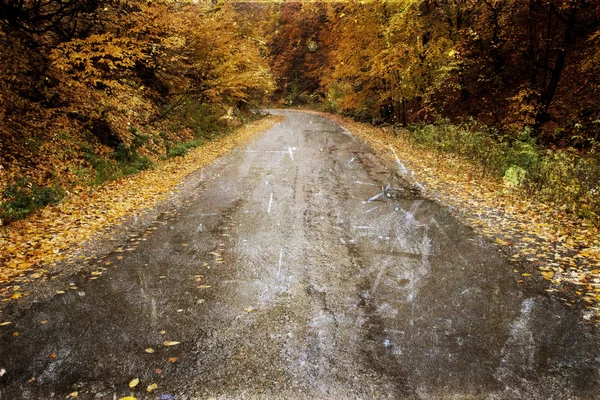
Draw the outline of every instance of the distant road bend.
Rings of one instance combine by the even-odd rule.
[[[144,399],[266,398],[271,399],[600,399],[600,336],[571,310],[546,295],[518,287],[512,268],[492,246],[455,220],[445,208],[425,198],[403,180],[397,166],[381,160],[338,125],[321,116],[304,112],[271,110],[287,119],[190,177],[185,205],[161,216],[138,235],[145,237],[134,252],[111,252],[104,260],[119,266],[93,281],[83,279],[75,290],[36,305],[13,320],[12,328],[0,327],[0,368],[7,370],[0,380],[0,400],[65,398],[76,390],[78,399],[117,399],[128,396]],[[128,384],[137,377],[140,383],[131,389]]]

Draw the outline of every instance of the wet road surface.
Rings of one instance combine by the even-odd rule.
[[[320,116],[293,111],[272,111],[286,115],[287,119],[190,178],[190,198],[182,208],[164,214],[100,261],[101,274],[73,277],[73,290],[36,305],[0,331],[0,396],[0,400],[62,398],[75,391],[84,399],[117,399],[129,395],[142,399],[267,398],[522,399],[600,399],[600,342],[598,333],[584,324],[576,313],[544,294],[523,290],[516,282],[512,268],[493,247],[456,221],[442,206],[424,198],[402,179],[397,166],[380,161],[341,127]],[[141,383],[131,390],[127,383],[138,377]],[[145,389],[154,382],[159,387],[150,393]]]

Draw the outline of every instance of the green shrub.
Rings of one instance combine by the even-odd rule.
[[[211,139],[229,131],[228,127],[222,125],[219,120],[225,114],[226,110],[221,106],[203,104],[193,99],[189,98],[171,112],[169,119],[171,125],[170,128],[174,130],[178,130],[186,128],[190,128],[194,130],[197,138],[204,138]]]
[[[85,160],[89,162],[95,171],[95,176],[92,184],[99,185],[106,182],[121,178],[121,177],[134,174],[152,167],[152,161],[146,157],[139,155],[135,149],[127,147],[125,144],[119,144],[109,158],[96,155],[92,148],[88,147],[82,147],[83,156]]]
[[[24,218],[36,210],[51,204],[58,203],[64,196],[64,192],[59,186],[38,186],[25,179],[21,179],[17,182],[6,187],[2,193],[2,202],[0,205],[0,220],[6,223]]]
[[[514,136],[507,135],[502,136],[492,129],[475,123],[471,121],[460,125],[451,124],[448,120],[439,120],[434,124],[423,124],[411,126],[409,132],[411,139],[418,145],[432,149],[438,152],[456,154],[481,166],[482,172],[502,179],[509,185],[521,187],[530,194],[554,203],[582,217],[588,218],[600,227],[600,160],[596,154],[581,155],[571,150],[557,150],[543,149],[538,145],[531,129],[526,129]]]
[[[190,150],[200,146],[204,143],[201,139],[180,143],[175,143],[169,147],[167,154],[168,159],[169,158],[183,156]]]

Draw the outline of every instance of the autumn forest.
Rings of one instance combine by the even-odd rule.
[[[377,398],[434,399],[597,398],[600,377],[600,0],[0,0],[0,398],[164,399],[197,398]]]
[[[151,167],[155,162],[182,154],[258,116],[250,111],[273,104],[280,107],[307,107],[344,115],[367,123],[409,130],[414,140],[437,151],[458,153],[481,164],[485,171],[546,199],[563,203],[571,212],[598,223],[600,171],[597,155],[600,137],[600,2],[584,0],[460,0],[442,1],[422,0],[318,2],[169,1],[39,0],[2,0],[0,7],[0,163],[2,199],[0,217],[6,225],[82,186],[98,185]]]

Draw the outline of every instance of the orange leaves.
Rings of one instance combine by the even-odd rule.
[[[59,204],[38,214],[33,215],[23,221],[0,228],[0,284],[5,284],[17,278],[24,280],[26,273],[40,265],[52,264],[71,256],[70,250],[76,250],[76,246],[89,240],[96,235],[101,235],[109,226],[120,223],[123,218],[153,206],[167,197],[179,182],[192,172],[209,163],[239,143],[248,139],[255,133],[267,129],[279,121],[282,117],[270,117],[250,124],[229,135],[222,137],[192,151],[183,157],[169,160],[153,169],[105,185],[94,191],[81,191],[66,198]],[[30,277],[40,279],[43,275],[36,269],[36,274]],[[100,272],[96,272],[93,276],[99,276]]]

